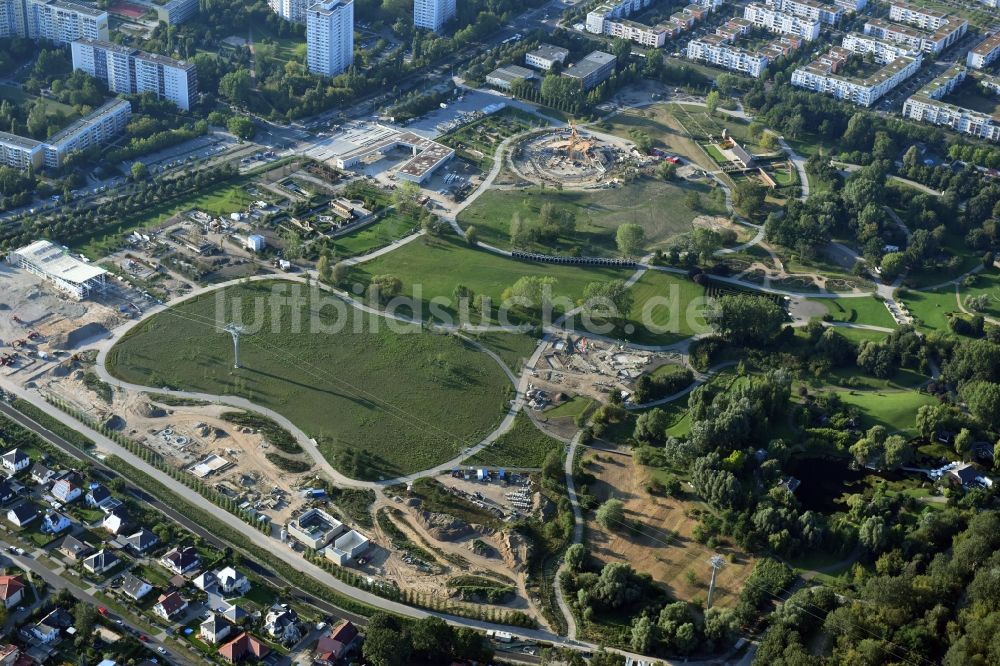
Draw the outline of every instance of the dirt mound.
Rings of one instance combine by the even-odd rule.
[[[446,514],[424,511],[417,514],[421,524],[433,538],[442,541],[454,541],[470,534],[474,531],[469,524],[457,518]]]
[[[497,539],[499,543],[501,555],[506,565],[516,572],[520,573],[524,571],[531,556],[532,546],[531,542],[518,532],[515,530],[508,532],[502,532],[497,535]]]
[[[135,409],[137,415],[147,418],[160,418],[168,415],[164,409],[149,402],[141,401],[136,404]]]
[[[126,424],[125,420],[121,417],[112,413],[106,418],[102,424],[104,428],[116,431],[125,429]]]
[[[79,327],[71,330],[53,335],[47,342],[51,348],[64,349],[72,349],[88,341],[96,339],[106,338],[110,333],[108,329],[103,323],[95,322],[91,322]]]
[[[65,364],[59,364],[54,367],[50,372],[51,376],[56,377],[63,377],[67,376],[70,372],[70,367]]]

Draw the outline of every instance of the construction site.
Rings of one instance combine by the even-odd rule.
[[[585,188],[613,186],[631,157],[635,159],[638,155],[627,141],[606,135],[598,135],[578,128],[572,121],[569,128],[539,132],[528,135],[514,147],[509,163],[510,167],[520,178],[535,184],[556,185],[566,188]]]
[[[602,400],[610,393],[618,391],[626,398],[632,392],[636,380],[642,375],[651,373],[665,365],[683,365],[683,355],[678,352],[655,352],[624,348],[622,345],[570,334],[546,342],[535,366],[528,369],[532,376],[532,390],[543,395],[579,395]],[[542,410],[545,405],[542,401],[537,408]]]

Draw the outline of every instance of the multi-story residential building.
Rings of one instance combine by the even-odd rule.
[[[414,0],[414,26],[418,28],[424,28],[438,33],[444,25],[456,15],[456,0]]]
[[[835,47],[805,67],[797,68],[791,78],[791,84],[817,92],[828,94],[838,99],[845,100],[860,106],[869,107],[891,90],[918,71],[922,62],[922,54],[918,53],[913,56],[900,56],[884,64],[882,68],[868,76],[861,78],[844,75],[842,71],[853,53],[848,49],[841,47]]]
[[[44,144],[40,141],[0,131],[0,165],[26,170],[30,168],[41,168],[44,164]]]
[[[653,0],[619,0],[615,2],[611,2],[600,5],[587,14],[585,25],[586,31],[596,34],[605,34],[604,21],[625,18],[649,6]]]
[[[27,37],[26,8],[24,0],[0,0],[0,38],[16,37],[18,36]]]
[[[170,25],[176,25],[185,22],[197,14],[199,10],[199,4],[198,0],[169,0],[162,5],[152,2],[149,6],[156,11],[158,19]]]
[[[947,126],[961,133],[988,140],[1000,142],[1000,116],[986,114],[942,101],[945,96],[951,93],[963,83],[967,76],[967,69],[957,64],[926,85],[904,103],[903,112],[904,117],[941,126]],[[1000,94],[1000,80],[995,77],[983,77],[986,88]]]
[[[86,38],[107,40],[109,36],[109,21],[107,12],[89,6],[63,0],[27,0],[25,5],[26,27],[26,37],[34,39],[45,39],[66,45],[77,39]]]
[[[629,40],[648,47],[658,48],[664,46],[669,30],[664,26],[649,26],[629,20],[620,20],[616,21],[606,21],[605,26],[610,36]]]
[[[901,56],[912,55],[918,51],[904,44],[885,41],[861,34],[849,33],[842,39],[842,47],[856,54],[872,53],[878,62],[887,63]]]
[[[751,22],[755,25],[776,33],[792,35],[808,41],[818,38],[820,31],[820,22],[816,19],[810,19],[776,10],[770,7],[756,3],[750,3],[744,10],[743,18]]]
[[[317,0],[269,0],[269,5],[274,12],[284,19],[297,23],[305,23],[308,8]]]
[[[547,71],[552,69],[556,63],[565,64],[565,61],[569,54],[569,50],[561,47],[543,43],[536,49],[525,54],[525,64],[531,67],[542,70]]]
[[[950,21],[948,13],[911,5],[905,1],[896,0],[890,4],[889,20],[910,24],[928,31],[936,30]]]
[[[981,0],[979,1],[988,7],[995,8],[1000,8],[1000,0]]]
[[[906,25],[875,18],[868,20],[864,26],[864,34],[907,45],[914,49],[929,53],[939,53],[949,47],[961,38],[967,30],[968,23],[963,20],[950,23],[932,33]]]
[[[857,13],[864,9],[867,5],[867,0],[834,0],[834,5],[842,9],[846,12],[850,12]]]
[[[967,57],[967,65],[972,68],[977,69],[981,69],[987,66],[1000,57],[1000,31],[985,40],[968,52]]]
[[[108,143],[122,135],[131,115],[131,104],[126,100],[113,100],[49,138],[44,145],[44,164],[49,167],[59,167],[69,153]]]
[[[615,70],[616,56],[600,51],[593,51],[575,64],[564,71],[562,75],[578,81],[584,91],[592,89],[611,76]]]
[[[195,65],[105,41],[84,39],[74,41],[71,46],[74,70],[82,70],[105,82],[113,92],[128,94],[151,92],[163,99],[170,100],[183,110],[189,110],[197,98],[197,74]]]
[[[767,5],[786,13],[832,25],[838,23],[843,17],[845,10],[840,6],[826,4],[817,0],[766,0]]]
[[[722,68],[745,73],[753,77],[758,78],[762,76],[769,62],[768,57],[760,53],[753,53],[731,45],[728,39],[721,35],[716,34],[689,41],[686,54],[689,59],[703,61]]]
[[[353,0],[325,0],[309,7],[307,14],[307,64],[310,72],[325,76],[336,76],[350,67],[353,62],[354,51],[353,40],[354,7]]]

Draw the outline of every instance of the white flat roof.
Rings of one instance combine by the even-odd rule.
[[[82,284],[108,273],[104,269],[84,262],[71,256],[62,248],[46,240],[40,240],[14,251],[15,254],[52,276],[74,284]]]

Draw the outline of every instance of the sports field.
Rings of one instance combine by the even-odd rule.
[[[699,215],[726,215],[725,205],[711,198],[711,187],[698,183],[665,182],[650,177],[616,188],[574,191],[533,188],[518,190],[489,190],[458,216],[463,229],[474,225],[482,241],[505,249],[511,247],[510,226],[512,218],[517,214],[523,223],[531,223],[539,218],[542,204],[549,203],[576,216],[576,231],[551,242],[533,243],[523,249],[555,254],[576,253],[587,256],[619,256],[615,239],[616,228],[625,223],[639,224],[644,230],[647,250],[661,247],[677,235],[691,231],[691,221]],[[698,193],[700,202],[697,209],[690,207],[684,197],[690,192]]]
[[[360,315],[351,307],[338,313],[329,305],[318,312],[307,302],[291,305],[278,299],[287,298],[294,283],[283,281],[260,281],[203,295],[150,318],[119,341],[108,356],[108,370],[117,378],[144,385],[241,396],[283,414],[321,443],[322,450],[336,462],[347,451],[367,452],[371,457],[369,477],[389,476],[420,470],[448,459],[492,431],[506,409],[512,387],[498,364],[471,346],[454,337],[423,332],[411,327],[408,331],[389,331],[384,318]],[[242,369],[232,370],[232,339],[215,326],[218,302],[227,304],[221,318],[224,323],[238,306],[257,331],[244,336],[241,351]],[[311,320],[315,316],[328,332],[320,332]]]

